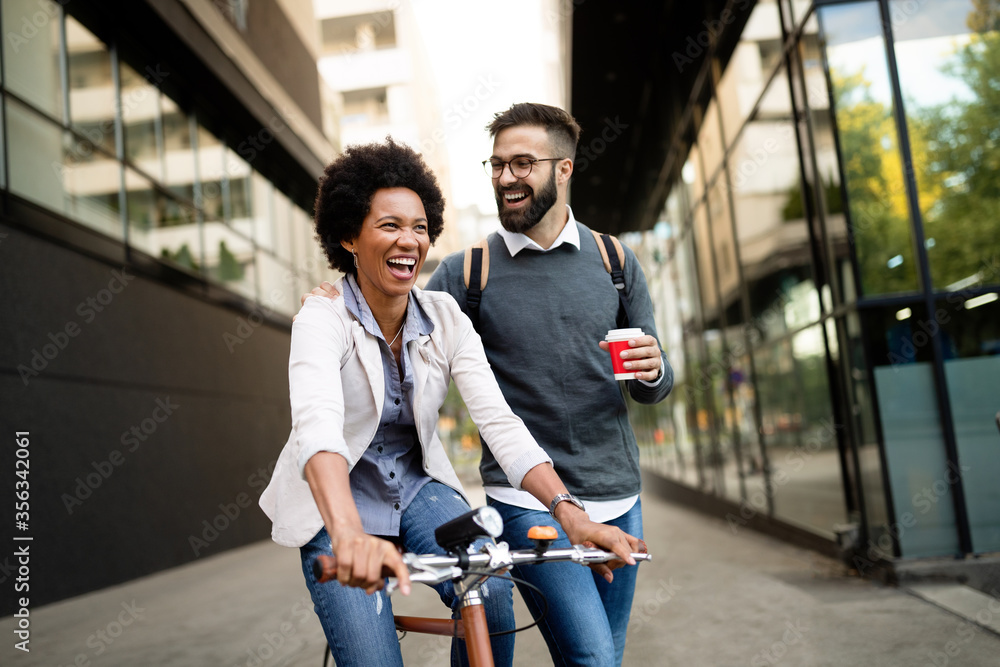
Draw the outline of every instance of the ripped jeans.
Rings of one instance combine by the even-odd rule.
[[[380,591],[369,597],[362,589],[341,586],[338,582],[319,584],[311,571],[313,562],[319,554],[331,554],[331,541],[324,527],[311,541],[300,549],[303,572],[318,616],[338,667],[369,665],[381,667],[403,664],[394,624],[391,600]],[[442,552],[434,537],[434,531],[437,526],[470,510],[465,500],[448,486],[432,481],[422,488],[401,517],[399,541],[405,551],[422,554]],[[480,588],[491,632],[514,629],[512,584],[506,580],[491,578]],[[496,666],[512,665],[515,635],[509,634],[490,639]],[[453,610],[453,616],[457,618],[456,599],[451,581],[434,586],[444,604]],[[463,640],[452,640],[451,665],[468,665]],[[485,540],[474,543],[480,548]]]

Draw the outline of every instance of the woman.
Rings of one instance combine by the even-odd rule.
[[[444,201],[433,175],[416,152],[389,139],[386,143],[350,147],[324,171],[316,201],[316,232],[332,267],[347,274],[337,286],[341,299],[307,298],[292,327],[289,376],[293,429],[259,504],[273,521],[272,537],[278,544],[300,548],[304,575],[337,664],[402,665],[389,600],[381,594],[383,564],[398,574],[402,593],[409,594],[410,582],[396,545],[417,553],[436,552],[433,528],[470,509],[436,431],[438,413],[453,378],[474,419],[514,487],[526,489],[547,505],[566,490],[545,454],[503,400],[472,324],[449,295],[413,287],[429,247],[442,231]],[[591,522],[584,511],[569,502],[559,502],[554,513],[575,543],[591,541],[624,556],[640,547],[638,541],[615,528]],[[490,580],[484,600],[491,631],[514,628],[510,582]],[[318,584],[312,574],[312,563],[321,552],[338,556],[338,583]],[[513,635],[492,639],[496,664],[512,664]],[[450,582],[436,587],[444,603],[452,607],[456,600]],[[464,651],[453,645],[452,663],[465,659]]]

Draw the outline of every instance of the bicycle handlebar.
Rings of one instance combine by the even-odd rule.
[[[461,577],[471,571],[499,572],[512,566],[546,562],[569,561],[587,565],[621,559],[615,553],[578,545],[567,548],[549,549],[542,551],[531,549],[510,551],[505,542],[487,545],[485,553],[476,553],[461,557],[454,555],[428,554],[420,555],[406,552],[402,559],[409,569],[411,581],[431,585]],[[319,555],[313,565],[313,573],[319,583],[336,580],[337,561],[335,556]],[[637,562],[652,560],[649,553],[631,553],[632,558]],[[381,575],[392,578],[395,572],[384,566]],[[396,583],[394,579],[386,588],[386,593],[391,595]]]

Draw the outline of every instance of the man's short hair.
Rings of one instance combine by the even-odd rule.
[[[581,132],[580,126],[568,112],[558,107],[536,103],[516,103],[505,111],[496,113],[492,121],[487,127],[491,138],[495,138],[502,130],[517,126],[535,126],[544,128],[547,132],[554,150],[559,154],[550,157],[569,158],[575,160],[577,146]]]

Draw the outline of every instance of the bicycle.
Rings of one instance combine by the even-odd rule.
[[[394,616],[397,631],[447,636],[464,640],[470,667],[493,667],[494,663],[485,613],[478,590],[489,577],[510,577],[502,573],[513,566],[562,561],[571,561],[584,565],[620,560],[617,554],[578,544],[568,548],[548,549],[559,534],[552,526],[535,526],[528,530],[528,537],[535,545],[534,549],[510,550],[506,542],[488,543],[484,552],[470,553],[470,545],[479,538],[498,538],[503,530],[503,520],[493,507],[482,507],[466,513],[438,527],[435,531],[435,540],[448,554],[402,554],[412,582],[434,585],[452,580],[458,597],[460,620],[438,618]],[[320,555],[313,564],[313,572],[318,582],[323,583],[336,580],[336,557]],[[390,596],[397,588],[398,582],[386,568],[383,575],[389,578],[383,593]],[[541,615],[529,625],[507,632],[518,632],[531,628],[544,618],[548,607],[542,594],[544,606]],[[630,554],[637,563],[650,560],[651,556],[646,552]],[[324,667],[330,654],[329,645],[324,656]]]

